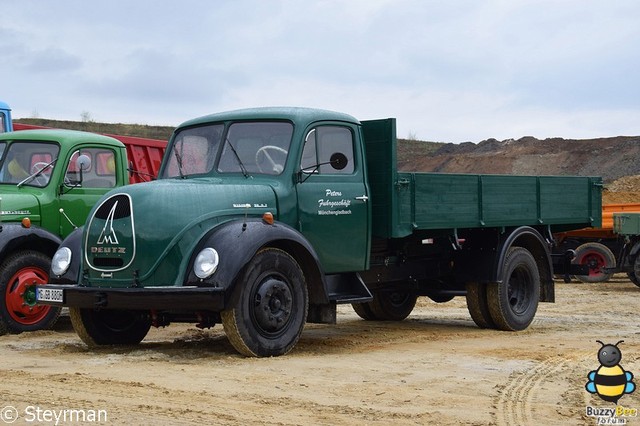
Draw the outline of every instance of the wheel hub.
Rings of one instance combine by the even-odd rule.
[[[10,280],[7,286],[5,297],[7,308],[12,318],[18,322],[27,325],[36,323],[42,319],[50,310],[50,306],[40,305],[36,304],[35,286],[38,284],[47,284],[47,274],[35,268],[24,268],[16,273]]]
[[[258,326],[263,330],[267,332],[275,332],[283,328],[287,323],[291,315],[291,309],[293,300],[291,290],[287,284],[279,279],[275,278],[268,278],[261,282],[255,293],[254,306],[255,319]]]
[[[527,274],[517,268],[513,273],[509,281],[508,293],[508,300],[514,312],[520,314],[526,310],[530,302],[528,290],[532,284],[529,279]]]
[[[591,254],[588,258],[587,256],[587,262],[586,262],[589,268],[590,272],[591,275],[600,273],[601,268],[605,265],[605,263],[603,259],[596,255]]]

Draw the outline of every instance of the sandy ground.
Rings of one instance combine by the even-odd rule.
[[[442,305],[423,299],[408,319],[399,323],[368,322],[358,318],[349,305],[339,307],[338,325],[308,325],[295,349],[285,357],[262,359],[245,358],[237,354],[224,336],[221,325],[205,331],[181,324],[152,330],[140,346],[88,349],[76,335],[65,317],[54,330],[0,337],[0,395],[5,408],[0,410],[0,424],[18,414],[17,424],[57,424],[75,424],[82,410],[89,425],[92,413],[103,417],[101,424],[185,425],[190,424],[225,425],[269,424],[284,425],[376,425],[399,424],[486,425],[596,424],[597,419],[586,416],[586,407],[616,407],[585,391],[588,372],[599,368],[597,339],[614,344],[622,339],[622,367],[640,377],[640,322],[636,319],[640,306],[640,290],[622,275],[618,275],[608,284],[558,283],[556,304],[541,304],[533,325],[525,332],[513,333],[478,329],[468,315],[464,297]],[[618,404],[640,409],[640,391],[622,397]],[[640,424],[640,418],[629,417],[626,424]]]

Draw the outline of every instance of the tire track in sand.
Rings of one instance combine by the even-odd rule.
[[[541,404],[538,400],[545,393],[552,392],[556,389],[564,389],[568,380],[572,374],[579,359],[589,357],[585,354],[573,354],[569,356],[558,356],[547,358],[533,367],[524,371],[516,371],[511,374],[506,384],[502,386],[498,393],[497,400],[495,405],[496,409],[495,417],[497,425],[526,425],[539,423],[542,417],[549,415],[550,410],[546,409],[547,404]],[[558,394],[558,403],[563,397]]]

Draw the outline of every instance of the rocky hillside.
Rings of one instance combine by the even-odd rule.
[[[578,140],[572,140],[557,138],[541,140],[531,137],[525,137],[520,139],[500,141],[491,139],[478,143],[444,144],[429,154],[401,159],[399,166],[402,170],[411,170],[460,173],[481,173],[551,175],[581,175],[602,176],[606,182],[612,182],[620,177],[640,174],[640,137],[619,137]]]

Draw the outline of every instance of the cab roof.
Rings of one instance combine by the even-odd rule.
[[[29,130],[9,132],[0,134],[0,141],[9,140],[54,141],[63,144],[73,144],[85,142],[96,143],[118,147],[123,147],[125,144],[114,138],[94,133],[71,130],[55,129],[39,129],[35,130]]]
[[[361,124],[358,120],[350,115],[338,112],[320,109],[296,107],[260,107],[256,108],[241,109],[211,114],[186,121],[178,127],[186,127],[204,124],[213,122],[236,121],[265,120],[287,120],[300,125],[304,126],[320,120],[325,120],[345,122],[356,124]]]

